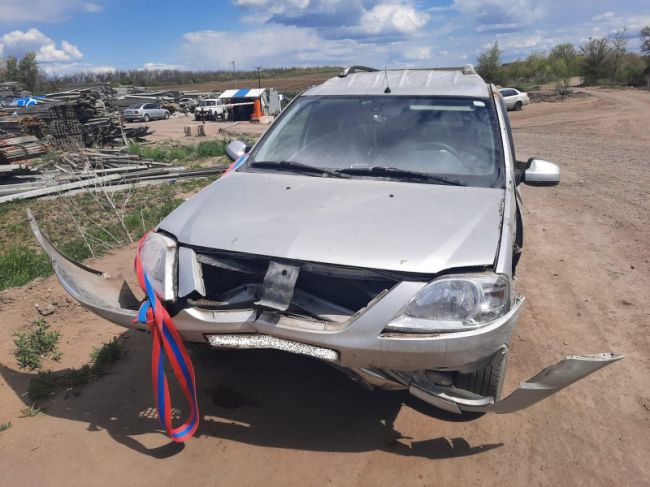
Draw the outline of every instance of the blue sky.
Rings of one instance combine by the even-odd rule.
[[[78,71],[104,71],[118,68],[145,69],[172,67],[183,69],[228,69],[230,60],[236,60],[238,68],[247,69],[260,65],[265,67],[363,64],[392,67],[457,65],[475,61],[478,53],[495,40],[500,42],[506,61],[523,57],[534,51],[543,51],[560,42],[579,43],[591,36],[606,36],[625,27],[635,37],[644,25],[650,25],[650,0],[253,0],[197,0],[181,2],[169,0],[0,0],[0,56],[21,55],[28,50],[37,51],[40,65],[48,73],[68,73]],[[633,38],[629,47],[638,49],[638,38]]]

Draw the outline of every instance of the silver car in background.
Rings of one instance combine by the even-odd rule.
[[[506,106],[508,110],[520,111],[524,105],[530,104],[530,99],[528,93],[522,92],[514,88],[501,88],[499,91],[505,102]]]
[[[156,119],[169,119],[170,115],[169,111],[163,108],[157,103],[147,103],[143,104],[134,104],[130,106],[123,111],[123,116],[126,121],[140,121],[147,122]]]
[[[512,334],[524,302],[514,278],[524,242],[520,185],[547,186],[559,184],[559,167],[541,159],[517,162],[505,104],[494,86],[487,85],[470,65],[464,69],[388,70],[354,67],[296,97],[252,148],[237,140],[228,145],[228,154],[236,161],[229,172],[173,211],[142,244],[141,258],[154,290],[172,315],[183,340],[220,348],[282,350],[323,360],[369,387],[403,390],[435,406],[453,412],[510,412],[523,409],[622,357],[615,353],[567,357],[525,382],[505,399],[500,399]],[[65,289],[89,309],[114,322],[132,329],[138,307],[126,284],[68,260],[52,247],[32,219],[33,231],[54,262],[55,270]],[[552,329],[545,339],[557,340]]]

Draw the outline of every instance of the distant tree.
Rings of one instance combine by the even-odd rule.
[[[36,61],[36,52],[29,52],[24,55],[18,64],[19,78],[27,90],[34,92],[39,85],[42,76]]]
[[[609,55],[611,60],[610,77],[610,81],[613,85],[616,80],[616,76],[619,68],[621,60],[626,53],[629,39],[626,29],[616,32],[611,39],[611,46]]]
[[[501,56],[502,52],[498,45],[498,41],[495,41],[493,45],[488,49],[480,54],[478,58],[477,72],[489,83],[499,83],[501,80]]]
[[[559,44],[552,48],[548,56],[550,61],[553,62],[563,61],[567,71],[567,76],[573,76],[578,74],[578,54],[573,44],[569,43],[562,43],[564,44]],[[562,66],[562,63],[558,64]]]
[[[580,71],[586,83],[594,83],[601,79],[606,77],[606,62],[610,53],[610,40],[606,38],[589,38],[585,43],[580,46],[580,52],[583,57]]]
[[[8,56],[5,62],[5,77],[7,81],[19,81],[18,61],[15,56]]]
[[[641,52],[647,55],[650,55],[650,26],[647,26],[642,29],[640,33],[641,41]]]

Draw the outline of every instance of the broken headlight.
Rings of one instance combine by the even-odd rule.
[[[140,256],[143,268],[148,277],[153,289],[160,299],[164,301],[172,301],[175,297],[175,291],[174,280],[176,265],[177,246],[174,240],[159,233],[154,232],[150,232],[143,243],[140,250]]]
[[[439,278],[427,285],[411,300],[398,317],[391,322],[385,331],[423,333],[464,331],[486,325],[508,312],[510,308],[510,280],[508,276],[491,273],[452,275]]]

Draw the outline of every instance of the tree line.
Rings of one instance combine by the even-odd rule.
[[[503,64],[501,58],[503,52],[496,41],[478,57],[477,71],[486,81],[500,85],[511,85],[523,87],[556,81],[558,91],[563,91],[567,89],[569,77],[581,76],[585,85],[605,85],[642,86],[650,83],[650,26],[646,26],[639,34],[641,41],[641,53],[629,51],[629,43],[631,36],[625,29],[616,33],[610,37],[591,37],[577,47],[570,43],[565,43],[557,45],[547,52],[537,52],[530,55],[525,59]]]
[[[235,72],[226,70],[212,71],[208,70],[200,71],[188,71],[173,69],[155,69],[117,70],[105,72],[81,72],[62,76],[52,75],[48,76],[40,70],[36,61],[36,54],[32,52],[24,55],[20,60],[12,55],[0,61],[0,81],[20,81],[26,89],[34,93],[39,92],[43,93],[58,91],[70,86],[91,83],[107,83],[114,86],[123,85],[131,85],[154,88],[179,85],[189,85],[201,83],[231,81],[235,79],[254,79],[285,78],[339,71],[343,68],[331,66],[313,67],[269,68],[252,71],[239,71]]]
[[[584,84],[625,85],[641,86],[650,83],[650,25],[639,32],[641,40],[641,54],[628,50],[630,35],[624,29],[610,37],[598,37],[590,38],[577,47],[569,43],[559,44],[547,52],[536,52],[524,59],[505,64],[501,60],[502,52],[497,41],[479,56],[477,70],[486,81],[497,84],[524,87],[552,81],[557,82],[558,90],[567,90],[568,79],[574,76],[582,76]],[[62,76],[47,76],[39,69],[35,52],[29,52],[20,59],[10,56],[0,61],[0,81],[20,81],[26,89],[34,93],[40,93],[58,91],[68,86],[89,83],[108,83],[114,85],[134,85],[154,88],[178,85],[189,85],[208,82],[232,81],[235,77],[239,79],[261,79],[291,77],[335,71],[340,68],[332,66],[301,68],[270,68],[252,71],[186,71],[174,69],[150,70],[118,70],[106,72],[83,72]]]

